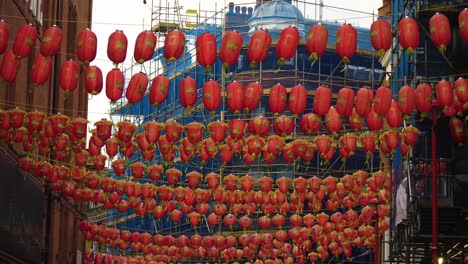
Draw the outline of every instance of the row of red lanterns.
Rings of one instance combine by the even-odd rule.
[[[51,165],[46,162],[34,162],[27,158],[23,158],[20,163],[24,169],[39,177],[45,177],[51,188],[77,200],[91,201],[95,203],[102,203],[109,209],[116,207],[119,212],[125,212],[132,207],[139,216],[151,213],[159,220],[168,212],[172,221],[181,221],[183,214],[188,215],[193,212],[200,214],[207,214],[211,207],[207,204],[212,200],[218,204],[212,208],[214,220],[228,212],[233,213],[234,218],[241,213],[251,214],[257,211],[257,205],[261,206],[261,210],[266,214],[297,212],[304,210],[304,202],[309,200],[309,209],[317,211],[322,209],[322,202],[328,193],[329,198],[325,205],[327,210],[335,211],[340,205],[349,209],[358,206],[365,206],[376,197],[382,203],[388,202],[389,179],[388,175],[381,172],[372,173],[372,177],[367,178],[367,172],[359,171],[352,175],[346,175],[339,180],[331,176],[324,179],[313,177],[307,180],[301,177],[294,179],[294,192],[289,195],[289,185],[291,179],[283,177],[277,180],[278,190],[272,191],[273,180],[266,176],[259,179],[259,191],[253,191],[253,185],[254,179],[250,176],[241,177],[243,191],[237,190],[237,181],[240,179],[233,175],[226,176],[224,180],[227,190],[219,186],[220,182],[220,175],[213,173],[206,176],[208,186],[211,192],[205,189],[193,189],[198,186],[191,183],[190,188],[178,187],[174,189],[165,185],[157,186],[148,183],[142,184],[129,181],[116,180],[109,177],[100,177],[93,171],[87,172],[79,167],[73,167],[70,171],[67,167],[56,165]],[[193,172],[188,176],[189,181],[193,181],[191,175],[199,176],[199,173]],[[161,205],[157,205],[155,199],[157,193]],[[175,209],[178,202],[181,211]],[[122,199],[123,194],[127,195],[127,200]],[[75,183],[66,181],[70,177]],[[79,187],[82,183],[86,187]],[[140,197],[144,198],[143,202]]]
[[[15,57],[28,57],[34,48],[37,36],[37,30],[31,25],[24,25],[18,31],[14,40],[12,50],[5,55],[0,66],[0,71],[2,78],[9,82],[14,81],[19,63]],[[52,62],[50,58],[60,51],[62,36],[62,31],[54,25],[44,31],[39,55],[36,57],[31,75],[34,84],[41,85],[46,82],[50,74]],[[354,54],[357,46],[357,32],[351,25],[345,24],[338,29],[336,39],[336,51],[346,64]],[[300,37],[296,27],[286,27],[281,33],[275,51],[280,65],[294,56]],[[253,66],[266,58],[272,40],[267,31],[260,29],[252,35],[246,56]],[[206,32],[197,37],[196,41],[197,49],[197,62],[208,69],[215,63],[217,54],[216,38],[213,34]],[[225,68],[237,62],[242,46],[242,38],[240,34],[234,31],[229,31],[223,37],[220,52],[220,58]],[[76,53],[78,60],[87,65],[95,59],[97,50],[97,37],[91,30],[86,29],[77,34],[77,46]],[[450,42],[451,32],[449,21],[445,15],[437,13],[430,19],[431,35],[432,41],[443,51]],[[328,37],[328,32],[325,26],[318,24],[310,28],[305,46],[313,59],[317,59],[325,53]],[[398,28],[400,44],[411,53],[419,45],[419,29],[417,23],[413,18],[405,17],[398,23]],[[390,48],[392,39],[391,26],[386,20],[377,20],[371,26],[370,32],[371,42],[380,55]],[[134,57],[136,62],[142,63],[150,59],[153,55],[157,40],[155,34],[147,30],[140,33],[135,41]],[[109,36],[107,52],[109,58],[115,65],[125,61],[128,41],[125,34],[118,30]],[[169,61],[175,60],[183,54],[185,43],[185,37],[182,32],[175,30],[168,33],[165,39],[164,57]],[[78,64],[71,60],[62,65],[59,83],[61,88],[69,92],[77,88],[80,70]],[[92,94],[97,94],[102,90],[103,79],[101,70],[95,66],[85,68],[85,85],[88,92]],[[129,102],[140,101],[144,94],[138,87],[145,83],[147,87],[148,80],[143,73],[138,73],[127,90],[127,98]],[[109,73],[106,79],[116,78],[121,81],[115,81],[121,87],[119,91],[106,89],[109,99],[114,102],[121,97],[123,82],[122,73],[116,69]],[[8,24],[1,20],[0,27],[4,32],[0,41],[0,54],[4,52],[8,46],[9,34]],[[459,19],[460,31],[464,40],[468,40],[468,32],[463,25],[468,22],[468,12],[465,8],[460,14]]]
[[[205,259],[221,259],[228,261],[246,259],[277,259],[282,258],[289,261],[297,260],[302,256],[308,255],[313,264],[320,259],[323,261],[327,260],[330,255],[337,257],[342,254],[347,258],[351,257],[351,247],[360,248],[364,246],[372,248],[372,244],[375,240],[375,235],[372,234],[374,228],[370,226],[364,226],[359,232],[350,228],[343,232],[332,231],[328,236],[324,234],[320,234],[321,240],[310,238],[309,232],[322,233],[315,231],[320,228],[312,228],[313,231],[305,229],[291,229],[292,232],[278,231],[273,234],[267,233],[263,234],[243,235],[238,238],[231,236],[226,237],[218,236],[203,236],[195,235],[190,237],[182,236],[175,238],[171,236],[162,237],[163,241],[169,243],[161,245],[151,243],[151,236],[143,236],[143,240],[150,243],[133,242],[120,239],[109,239],[109,247],[124,249],[130,248],[134,252],[139,252],[150,257],[157,257],[165,256],[172,260]],[[94,237],[86,235],[89,239],[104,244],[106,240],[100,236]],[[294,236],[297,242],[289,243],[288,235]],[[221,246],[221,242],[226,243]],[[95,256],[90,256],[90,258],[95,258]],[[341,237],[342,241],[338,241]],[[292,254],[293,258],[289,258]]]

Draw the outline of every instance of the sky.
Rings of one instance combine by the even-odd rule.
[[[104,81],[106,75],[112,68],[112,63],[107,56],[107,42],[109,35],[117,29],[123,30],[127,37],[128,41],[127,59],[124,63],[125,68],[132,64],[133,49],[135,40],[138,34],[142,31],[151,28],[151,20],[152,6],[167,6],[166,0],[147,0],[145,5],[142,0],[94,0],[93,5],[92,30],[97,35],[98,41],[98,48],[96,60],[91,65],[96,65],[102,70]],[[322,18],[325,20],[351,23],[355,26],[369,27],[372,22],[372,12],[377,13],[377,8],[382,5],[382,1],[374,0],[323,0],[324,5]],[[91,128],[94,123],[102,118],[109,118],[109,101],[105,94],[105,84],[103,90],[98,96],[89,96],[88,117]],[[250,3],[253,1],[237,0],[228,1],[224,0],[178,0],[181,10],[181,14],[185,14],[187,9],[204,10],[212,11],[219,10],[229,2],[240,3]],[[318,19],[318,10],[313,8],[303,15],[307,18],[314,18]],[[308,0],[307,3],[315,3],[320,1]],[[175,0],[171,0],[170,6],[174,6]],[[302,0],[296,5],[304,5]],[[355,12],[343,9],[356,10],[361,12]],[[332,8],[338,7],[342,9]]]

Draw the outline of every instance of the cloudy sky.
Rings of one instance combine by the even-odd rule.
[[[123,67],[131,65],[135,38],[140,32],[151,27],[151,20],[152,6],[166,6],[166,0],[147,0],[145,5],[142,0],[99,0],[93,2],[93,19],[92,29],[96,34],[98,38],[98,53],[96,59],[93,64],[99,66],[103,72],[104,78],[108,71],[112,69],[112,64],[107,57],[106,49],[109,35],[117,29],[123,30],[128,39],[128,44],[127,59]],[[372,12],[377,13],[377,8],[381,6],[382,1],[374,0],[322,0],[325,6],[323,9],[323,19],[325,20],[351,23],[356,26],[369,27],[372,21]],[[240,3],[247,3],[250,1],[234,0],[229,1],[221,0],[212,0],[208,1],[194,0],[178,0],[181,10],[181,14],[185,14],[187,9],[206,10],[210,11],[219,10],[229,2]],[[105,87],[103,91],[99,96],[90,97],[88,118],[92,124],[104,117],[109,118],[109,102],[105,94]],[[314,10],[313,5],[308,4],[307,13],[303,15],[308,18],[318,18],[318,9]],[[301,8],[305,4],[301,0],[297,5]],[[320,1],[309,0],[308,3],[314,3]],[[170,6],[174,6],[174,0],[170,2]],[[349,11],[354,10],[361,12]],[[339,9],[332,7],[339,7]]]

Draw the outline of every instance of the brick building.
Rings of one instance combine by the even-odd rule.
[[[76,34],[86,28],[90,28],[92,15],[92,0],[0,0],[0,18],[7,22],[10,29],[9,48],[11,48],[17,30],[26,23],[30,23],[35,26],[39,35],[35,48],[30,56],[21,60],[21,66],[17,74],[16,81],[0,89],[0,109],[6,110],[14,107],[18,107],[26,111],[37,110],[50,114],[62,113],[72,117],[87,117],[87,94],[83,86],[82,79],[79,87],[69,96],[64,97],[64,92],[58,88],[58,77],[60,65],[68,59],[75,59]],[[0,205],[4,209],[0,217],[0,263],[81,263],[80,259],[83,255],[84,241],[78,230],[78,225],[82,215],[82,206],[53,195],[34,179],[21,173],[16,166],[17,159],[14,149],[0,152],[0,168],[2,172],[2,178],[6,179],[0,188]],[[33,88],[29,76],[34,57],[38,54],[41,35],[48,27],[55,24],[63,31],[62,47],[59,54],[54,57],[51,75],[48,81],[43,87]]]

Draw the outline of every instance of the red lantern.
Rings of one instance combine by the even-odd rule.
[[[216,38],[211,32],[205,32],[198,36],[195,43],[196,47],[196,57],[198,64],[204,67],[204,71],[210,71],[212,65],[216,62],[217,50]]]
[[[145,132],[146,137],[149,143],[152,144],[158,141],[159,137],[160,137],[160,133],[164,126],[163,125],[163,124],[153,121],[148,121],[150,122],[147,122],[143,125]]]
[[[307,50],[310,54],[309,58],[314,62],[319,58],[324,55],[324,54],[326,50],[328,38],[328,31],[326,27],[320,23],[318,23],[310,28],[307,35],[306,46]]]
[[[216,121],[209,124],[208,125],[208,129],[210,133],[211,137],[216,144],[218,144],[224,141],[226,134],[227,127],[226,123],[225,123],[221,121]]]
[[[401,19],[398,24],[399,42],[403,49],[407,50],[408,54],[410,57],[419,44],[419,28],[415,19],[408,17],[404,17],[406,18]]]
[[[368,87],[363,87],[359,89],[355,98],[355,107],[357,114],[364,117],[370,111],[374,97],[373,90]]]
[[[114,32],[109,36],[107,48],[107,55],[109,59],[110,60],[114,63],[114,67],[117,68],[117,65],[122,62],[125,61],[127,50],[128,41],[126,36],[123,32],[122,30],[117,30]]]
[[[78,86],[80,69],[78,64],[74,61],[72,60],[68,60],[62,64],[60,71],[59,81],[59,85],[63,90],[67,92],[71,92],[75,90]]]
[[[231,137],[235,140],[240,140],[245,137],[244,136],[247,126],[246,122],[244,120],[237,119],[233,119],[228,122],[230,138]]]
[[[374,101],[373,109],[375,113],[381,116],[385,116],[390,108],[392,101],[393,95],[391,89],[387,87],[383,86],[380,86],[376,91]]]
[[[432,102],[433,92],[431,86],[425,83],[418,85],[415,91],[416,100],[415,103],[416,108],[421,114],[423,116],[427,115],[427,112],[431,111],[432,107]]]
[[[402,124],[403,121],[400,109],[399,108],[398,103],[394,101],[393,100],[390,108],[386,116],[386,119],[389,126],[393,128],[399,128]]]
[[[465,128],[463,122],[459,119],[455,117],[452,117],[449,122],[450,135],[451,135],[453,141],[460,147],[464,145],[465,137]]]
[[[40,53],[45,57],[55,56],[60,50],[61,49],[62,39],[62,30],[55,25],[53,25],[44,31],[42,37],[42,41],[40,45]]]
[[[153,79],[152,82],[149,94],[149,99],[150,103],[156,107],[167,99],[169,92],[170,85],[170,81],[169,78],[163,75],[159,75]]]
[[[446,108],[453,106],[454,100],[453,88],[450,82],[449,82],[445,80],[442,80],[437,84],[436,89],[436,94],[437,100],[438,100],[441,107]]]
[[[372,131],[380,130],[383,126],[383,118],[374,111],[374,104],[371,109],[368,113],[366,117],[366,119],[367,127]]]
[[[16,75],[19,69],[21,61],[16,59],[16,56],[12,50],[8,50],[3,56],[0,66],[0,77],[7,82],[10,83],[14,82],[16,78]]]
[[[141,64],[151,59],[154,53],[154,48],[155,50],[157,40],[156,36],[152,31],[146,30],[145,30],[138,35],[136,40],[135,43],[134,54],[134,58],[137,63]]]
[[[249,121],[248,128],[249,132],[253,135],[259,136],[261,137],[265,137],[269,134],[270,130],[270,122],[265,117],[261,116],[256,116],[258,117],[254,117]]]
[[[239,56],[242,49],[242,37],[237,31],[233,30],[225,33],[223,37],[219,53],[220,61],[221,59],[223,69],[226,69],[234,64],[238,61]]]
[[[106,95],[109,100],[111,100],[112,105],[114,103],[118,100],[122,98],[125,78],[123,72],[118,69],[111,69],[106,76]]]
[[[340,89],[337,96],[335,108],[339,115],[343,116],[348,117],[351,115],[355,98],[354,92],[351,88],[347,87],[345,87]]]
[[[174,121],[168,121],[165,126],[166,128],[166,133],[165,135],[168,142],[173,143],[177,142],[181,136],[184,127],[179,123],[177,121],[173,120]]]
[[[219,187],[220,181],[221,176],[219,174],[211,172],[205,177],[209,188],[212,190],[213,190]]]
[[[15,55],[22,58],[27,57],[30,55],[35,45],[35,44],[37,37],[37,32],[35,28],[35,27],[30,24],[28,24],[20,27],[16,33],[16,35],[13,43],[12,50]]]
[[[286,88],[282,85],[278,83],[271,88],[269,96],[269,110],[274,113],[275,116],[285,111],[287,102],[287,93]]]
[[[357,46],[357,31],[352,25],[348,24],[343,24],[338,30],[336,34],[336,50],[337,54],[341,57],[343,62],[347,65],[350,61],[350,58],[355,54]]]
[[[49,78],[51,72],[52,66],[53,61],[51,57],[44,57],[43,55],[39,54],[35,57],[35,58],[29,75],[32,83],[35,85],[39,86],[44,84]]]
[[[25,125],[29,131],[29,133],[37,133],[43,128],[44,120],[46,116],[46,114],[42,112],[35,110],[36,111],[26,113],[25,118]]]
[[[363,118],[356,112],[356,108],[353,108],[352,112],[348,119],[348,120],[350,127],[356,130],[360,130],[362,128],[363,124]]]
[[[468,84],[466,80],[460,77],[457,80],[455,83],[455,88],[454,86],[455,93],[458,98],[461,104],[465,104],[468,103]]]
[[[168,182],[173,186],[177,185],[178,182],[182,174],[183,173],[179,170],[175,168],[171,168],[167,170],[166,170],[165,174]]]
[[[379,56],[377,57],[382,57],[385,53],[391,46],[392,40],[392,34],[391,27],[390,23],[383,19],[378,19],[371,24],[370,33],[371,43],[374,49],[378,51],[377,55]]]
[[[86,28],[86,29],[80,32],[77,36],[76,53],[78,60],[79,60],[86,65],[90,65],[88,64],[95,59],[97,51],[97,38],[94,32],[93,32],[88,28]]]
[[[337,111],[334,107],[331,107],[325,117],[325,126],[328,131],[334,136],[335,136],[340,132],[342,127],[342,123],[341,118]]]
[[[385,144],[390,150],[391,154],[393,154],[398,146],[399,144],[399,139],[400,135],[398,131],[392,130],[388,130],[390,131],[387,131],[382,134],[382,138],[385,143]],[[382,139],[381,142],[382,144]]]
[[[185,35],[180,31],[176,29],[171,31],[165,36],[164,45],[164,56],[167,61],[170,62],[174,61],[181,57],[184,51],[185,47]]]
[[[313,109],[315,113],[321,116],[325,116],[329,111],[330,107],[331,107],[332,93],[331,89],[325,86],[319,86],[316,90],[315,92],[313,105]]]
[[[253,83],[249,83],[245,90],[244,101],[245,110],[248,111],[252,111],[256,109],[258,107],[259,103],[263,96],[263,87],[257,82],[251,82]]]
[[[307,91],[301,84],[295,86],[290,90],[288,103],[288,107],[290,111],[294,116],[296,118],[305,111],[307,103]]]
[[[213,115],[220,106],[221,104],[221,88],[217,82],[213,80],[209,80],[209,81],[205,83],[202,89],[203,91],[203,104],[205,108],[206,109],[210,111],[211,115]]]
[[[297,28],[293,26],[288,26],[281,31],[276,47],[275,52],[277,57],[279,58],[277,64],[281,66],[285,63],[285,61],[289,60],[295,55],[299,41],[300,37],[299,32]]]
[[[126,142],[130,142],[134,134],[136,127],[134,124],[126,120],[125,120],[117,123],[117,131],[116,138],[121,141]]]
[[[6,50],[8,48],[9,34],[9,27],[7,23],[3,20],[0,20],[0,54],[3,54]]]
[[[416,145],[418,138],[421,133],[418,128],[411,126],[407,126],[409,127],[404,127],[402,130],[402,138],[403,142],[407,144],[408,146],[412,147]]]
[[[273,128],[275,133],[279,136],[284,137],[289,135],[293,132],[295,125],[294,120],[289,116],[281,115],[283,116],[276,117],[273,123]]]
[[[259,29],[251,36],[249,44],[247,51],[247,58],[250,63],[250,67],[253,68],[257,67],[257,63],[264,61],[267,55],[271,45],[272,39],[267,30],[263,29]]]
[[[187,137],[190,143],[194,144],[198,144],[201,140],[203,136],[203,132],[205,128],[206,127],[202,124],[194,121],[186,125],[185,126]]]
[[[348,153],[352,156],[355,152],[357,148],[357,142],[358,138],[356,135],[347,133],[347,134],[344,135],[340,137],[339,144],[340,142],[340,149],[342,149]]]
[[[134,162],[129,165],[131,172],[132,176],[138,180],[142,177],[146,169],[146,167],[143,163],[139,162]]]
[[[244,109],[244,89],[241,83],[237,82],[238,81],[234,81],[226,86],[226,103],[230,110],[237,114],[242,110]]]
[[[131,104],[139,102],[143,99],[144,96],[149,82],[148,78],[146,74],[142,72],[140,72],[135,74],[131,77],[130,81],[126,90],[126,97],[129,103]]]
[[[458,22],[460,33],[461,36],[464,41],[468,41],[468,9],[466,8],[465,7],[460,13],[458,17]]]
[[[448,18],[444,14],[437,13],[431,17],[429,21],[430,35],[432,41],[438,48],[441,53],[445,53],[446,47],[450,44],[451,40],[451,27]]]
[[[194,106],[197,100],[197,85],[196,80],[188,76],[183,79],[180,83],[179,90],[180,88],[179,95],[179,99],[182,106],[182,107],[186,108],[186,112],[190,112],[192,107]]]
[[[363,151],[366,155],[367,160],[375,151],[376,145],[377,140],[375,134],[371,132],[367,132],[363,134],[362,133],[359,137],[359,140],[362,146],[363,150]]]
[[[320,116],[313,113],[308,113],[304,115],[303,115],[299,123],[300,128],[303,133],[308,136],[312,136],[311,135],[316,133],[320,130],[321,124],[321,118]]]
[[[84,72],[85,83],[85,87],[88,93],[92,95],[96,95],[100,93],[102,91],[103,85],[103,77],[102,72],[99,67],[95,66],[87,66]]]
[[[415,91],[411,86],[407,85],[401,87],[399,92],[398,95],[398,102],[399,108],[401,111],[405,116],[405,118],[408,118],[410,114],[414,111],[415,103],[415,98],[416,96]]]

